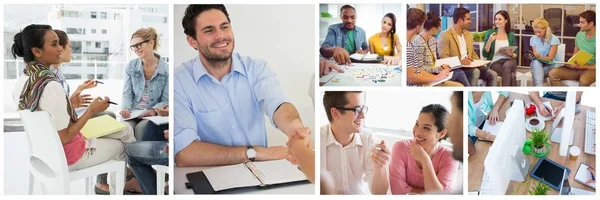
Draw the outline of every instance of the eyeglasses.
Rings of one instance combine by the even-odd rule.
[[[131,45],[130,48],[132,51],[136,51],[136,50],[140,49],[143,44],[148,42],[151,40],[145,40],[136,44]]]
[[[359,115],[362,113],[366,114],[368,111],[368,107],[366,106],[361,106],[363,107],[352,108],[338,107],[334,107],[337,109],[347,111],[353,111],[354,115],[358,116]]]

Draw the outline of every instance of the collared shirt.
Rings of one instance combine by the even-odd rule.
[[[66,92],[67,96],[71,95],[70,94],[70,88],[67,82],[61,69],[59,68],[57,69],[53,67],[49,67],[50,70],[56,74],[56,77],[58,81],[64,89]]]
[[[329,26],[327,35],[321,47],[342,47],[348,49],[346,46],[347,35],[346,33],[347,31],[343,23],[334,24]],[[355,49],[354,47],[355,52],[349,52],[349,54],[352,54],[359,50],[363,50],[368,51],[369,49],[368,43],[366,37],[366,32],[361,28],[355,25],[354,32],[354,37]]]
[[[231,72],[224,76],[220,81],[208,73],[205,67],[198,57],[184,63],[175,70],[174,91],[174,121],[175,153],[179,152],[195,140],[226,146],[246,146],[250,145],[267,146],[267,142],[265,122],[265,114],[269,117],[272,125],[276,127],[273,116],[277,108],[287,100],[276,78],[276,74],[268,67],[265,61],[252,59],[248,57],[243,57],[234,52],[232,56]]]
[[[344,147],[336,140],[332,132],[330,124],[320,127],[321,155],[321,168],[330,172],[334,180],[336,193],[341,194],[371,194],[369,187],[373,178],[373,163],[370,158],[370,154],[376,145],[375,137],[367,131],[360,133],[355,133],[352,142]]]
[[[143,69],[143,64],[141,59],[135,59],[130,61],[126,69],[125,83],[123,88],[122,107],[124,109],[128,109],[132,110],[142,98],[144,89],[146,84],[146,81]],[[169,76],[168,63],[160,59],[160,55],[153,54],[159,58],[158,65],[148,84],[149,94],[147,108],[164,108],[165,105],[169,104],[169,100],[168,87],[169,83],[168,78]]]
[[[557,47],[561,43],[558,37],[553,34],[549,36],[549,40],[547,42],[546,40],[534,35],[531,39],[530,42],[530,46],[533,46],[540,55],[544,56],[548,56],[550,52],[551,47],[556,45]],[[553,57],[553,61],[557,61],[559,56],[558,57],[558,53],[556,53],[554,59]]]

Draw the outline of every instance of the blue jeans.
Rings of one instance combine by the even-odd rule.
[[[131,168],[141,187],[143,194],[156,195],[157,191],[156,184],[156,173],[151,166],[154,165],[164,165],[168,166],[168,153],[164,150],[168,144],[166,141],[141,141],[135,143],[129,144],[126,149],[126,153],[128,157],[128,163]]]
[[[470,83],[468,78],[467,77],[466,72],[461,69],[454,69],[456,70],[451,70],[453,71],[453,75],[450,80],[453,81],[463,84],[463,86],[468,87],[470,86]]]
[[[537,60],[532,60],[530,66],[531,66],[532,74],[532,78],[535,86],[543,86],[544,79],[548,76],[549,71],[553,69],[555,67],[552,65],[546,65],[543,63]]]
[[[151,122],[148,122],[146,126],[142,139],[142,141],[167,141],[167,140],[164,136],[164,131],[168,129],[168,124],[158,126]]]

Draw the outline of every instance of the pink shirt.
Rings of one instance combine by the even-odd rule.
[[[82,157],[86,150],[85,146],[86,142],[84,138],[81,133],[82,132],[79,132],[72,138],[70,142],[63,144],[63,147],[67,161],[67,163],[69,166],[75,163]]]
[[[393,146],[391,162],[389,168],[389,175],[390,187],[392,194],[408,194],[413,188],[424,189],[423,171],[418,167],[417,162],[409,153],[409,149],[411,140],[397,141]],[[433,155],[431,159],[435,172],[439,181],[443,186],[444,192],[448,192],[452,191],[452,187],[459,163],[453,159],[451,150],[438,143],[435,148]]]

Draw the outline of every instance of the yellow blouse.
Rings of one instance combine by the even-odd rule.
[[[392,49],[393,44],[391,44],[391,38],[392,37],[388,36],[387,43],[387,49],[384,49],[380,37],[380,33],[377,33],[375,34],[369,38],[369,46],[370,44],[373,48],[376,54],[380,55],[381,56],[389,56]],[[399,42],[398,35],[396,34],[394,34],[394,42]],[[394,51],[394,55],[396,54]]]

